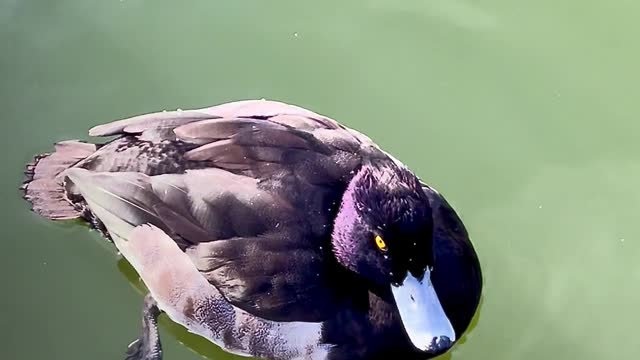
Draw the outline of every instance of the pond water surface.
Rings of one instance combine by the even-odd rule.
[[[602,1],[410,0],[315,1],[199,0],[184,2],[165,0],[0,0],[0,151],[3,168],[0,177],[1,289],[0,359],[120,360],[126,345],[138,335],[142,293],[135,288],[135,275],[106,242],[82,225],[51,223],[31,214],[17,192],[24,164],[36,153],[49,151],[54,141],[84,137],[89,126],[125,116],[164,109],[201,107],[233,100],[264,97],[294,103],[331,116],[366,133],[445,194],[464,219],[482,261],[486,284],[482,306],[474,327],[447,357],[455,360],[548,359],[637,359],[640,349],[637,337],[640,297],[640,100],[639,2],[627,0]],[[167,360],[233,358],[164,319],[161,328]]]

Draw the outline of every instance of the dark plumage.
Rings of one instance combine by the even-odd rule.
[[[59,144],[55,153],[38,157],[28,168],[24,191],[35,212],[52,219],[84,218],[111,238],[123,255],[136,269],[151,292],[145,303],[143,336],[128,350],[128,359],[160,359],[162,353],[154,322],[160,309],[175,321],[233,352],[275,359],[374,359],[394,355],[409,359],[429,358],[447,350],[466,330],[478,306],[482,283],[479,262],[461,221],[439,193],[421,182],[412,172],[373,143],[369,138],[328,118],[298,107],[270,101],[243,101],[197,110],[148,114],[95,127],[89,133],[95,136],[118,136],[101,146],[72,141]]]

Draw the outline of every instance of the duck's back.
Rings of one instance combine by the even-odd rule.
[[[34,210],[50,218],[86,218],[110,237],[125,237],[132,229],[141,224],[152,224],[168,234],[191,259],[208,281],[219,289],[232,304],[266,319],[288,321],[320,321],[333,313],[340,302],[340,284],[334,281],[335,265],[331,259],[329,242],[333,218],[347,182],[363,161],[387,157],[368,138],[325,117],[298,107],[270,101],[244,101],[205,109],[148,114],[95,127],[89,133],[95,136],[118,136],[102,146],[68,141],[61,150],[33,165],[33,181],[26,185],[26,196],[34,205]]]

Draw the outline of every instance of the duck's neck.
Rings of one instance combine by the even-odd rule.
[[[357,251],[357,242],[353,240],[356,238],[357,225],[362,222],[362,218],[358,209],[358,205],[356,197],[356,187],[364,174],[362,167],[352,179],[343,194],[339,208],[334,221],[331,239],[333,251],[336,258],[340,264],[349,269],[355,271],[355,263],[353,254]]]

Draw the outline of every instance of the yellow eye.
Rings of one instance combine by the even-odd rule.
[[[381,236],[377,235],[375,237],[375,242],[380,251],[386,252],[387,250],[387,246],[385,242],[382,238]]]

